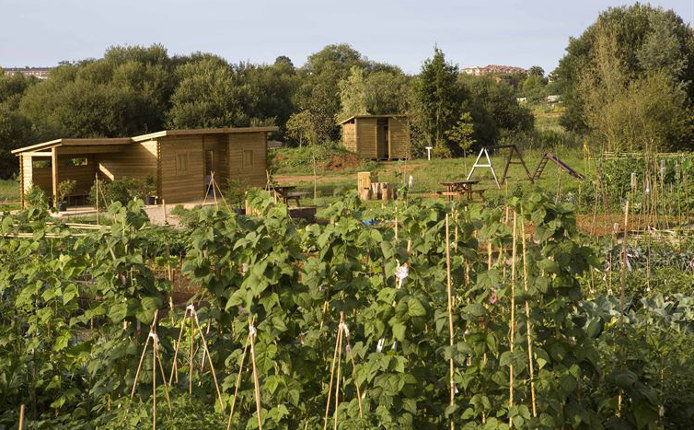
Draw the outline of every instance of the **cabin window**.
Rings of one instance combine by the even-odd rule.
[[[72,158],[64,160],[64,165],[68,167],[73,166],[84,166],[88,165],[88,159],[85,157],[75,157],[77,158]]]
[[[32,159],[32,168],[34,169],[49,168],[51,167],[51,159],[49,158],[47,159]]]
[[[244,150],[243,153],[243,168],[248,168],[253,166],[253,151],[251,150]]]
[[[188,164],[189,166],[188,159],[188,154],[186,153],[179,153],[176,157],[176,173],[179,174],[183,174],[188,173]]]

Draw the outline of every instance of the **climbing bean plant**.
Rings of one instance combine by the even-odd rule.
[[[594,267],[602,267],[601,255],[582,245],[571,206],[555,203],[540,191],[509,199],[499,207],[412,200],[392,202],[380,208],[366,208],[352,192],[326,210],[324,224],[303,224],[289,218],[285,207],[261,192],[249,195],[254,217],[239,216],[223,207],[209,206],[190,213],[179,228],[154,228],[145,217],[141,201],[109,208],[113,223],[78,235],[39,209],[4,216],[0,227],[0,424],[15,424],[19,403],[27,404],[30,428],[142,428],[151,424],[153,365],[148,359],[143,362],[137,388],[135,377],[150,328],[157,333],[162,366],[173,384],[157,389],[159,428],[258,428],[257,394],[261,405],[261,425],[267,429],[317,429],[336,423],[340,429],[467,428],[645,428],[664,421],[656,409],[666,402],[648,390],[660,381],[662,388],[675,380],[657,377],[657,369],[677,369],[676,363],[630,372],[627,385],[623,376],[633,361],[613,362],[601,352],[619,348],[622,334],[600,329],[614,323],[612,314],[596,312],[596,298],[584,299],[579,281]],[[179,301],[164,268],[176,263],[193,294]],[[194,308],[199,332],[186,325],[177,344],[183,316]],[[246,351],[250,333],[253,340],[253,357]],[[258,376],[257,392],[251,369],[255,364]],[[449,269],[452,306],[448,311]],[[236,411],[228,422],[232,403]]]

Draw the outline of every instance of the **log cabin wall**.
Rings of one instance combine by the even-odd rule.
[[[75,180],[75,187],[70,195],[88,195],[91,188],[93,186],[98,166],[97,160],[95,156],[87,156],[63,155],[65,156],[58,155],[58,183],[65,180]],[[78,162],[86,159],[86,165],[74,165],[76,160]],[[50,168],[48,168],[49,177],[48,180],[50,184]]]
[[[356,122],[353,121],[343,124],[343,144],[346,149],[352,152],[357,152],[356,127],[355,123]]]
[[[409,158],[410,138],[409,126],[406,118],[402,117],[391,117],[389,120],[389,129],[388,127],[390,146],[390,159],[404,159]]]
[[[159,138],[160,148],[160,175],[161,180],[160,187],[161,193],[160,197],[165,199],[167,203],[178,203],[196,201],[204,198],[205,190],[205,169],[203,143],[203,135],[191,135],[187,136],[169,136]]]
[[[239,180],[248,186],[263,187],[267,184],[267,134],[264,132],[253,132],[249,133],[234,133],[226,135],[228,142],[229,179],[235,179]]]
[[[98,159],[100,175],[110,180],[126,178],[146,179],[148,176],[157,177],[157,140],[148,141],[124,145],[123,149],[119,152],[99,154]]]

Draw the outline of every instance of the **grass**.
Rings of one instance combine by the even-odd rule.
[[[20,201],[19,188],[19,181],[15,179],[6,179],[4,180],[0,180],[0,211],[4,211],[18,209],[20,208],[19,201]]]
[[[413,177],[413,187],[410,195],[424,197],[432,197],[433,193],[444,188],[439,182],[465,179],[473,164],[477,154],[462,158],[425,160],[421,159],[399,162],[377,162],[371,170],[377,172],[379,181],[394,183],[402,181],[402,172],[405,172],[405,178]],[[357,178],[355,172],[318,171],[316,199],[308,198],[302,200],[302,204],[323,207],[338,199],[347,190],[356,189]],[[475,187],[486,189],[485,195],[488,199],[514,191],[515,187],[527,188],[532,186],[525,172],[520,164],[512,164],[509,169],[509,177],[500,190],[496,186],[489,169],[477,168],[472,178],[481,181]],[[549,162],[537,184],[546,190],[564,195],[571,193],[577,196],[582,182],[570,176],[553,164]],[[299,191],[306,191],[313,196],[314,182],[312,170],[296,170],[290,174],[275,174],[274,179],[283,185],[295,185]],[[564,148],[551,150],[563,161],[577,171],[591,177],[594,173],[594,168],[583,159],[580,150]],[[524,160],[532,176],[545,150],[529,150],[524,153]],[[491,160],[498,177],[502,174],[506,159],[506,150],[492,155]]]

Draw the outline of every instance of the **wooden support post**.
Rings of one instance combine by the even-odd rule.
[[[98,173],[95,173],[95,180],[94,184],[96,199],[95,197],[96,203],[96,224],[100,226],[100,221],[99,214],[100,216],[99,199],[99,188]]]
[[[52,185],[52,189],[53,207],[57,209],[59,204],[57,194],[58,194],[57,190],[58,182],[58,165],[57,148],[51,148],[51,167]]]

